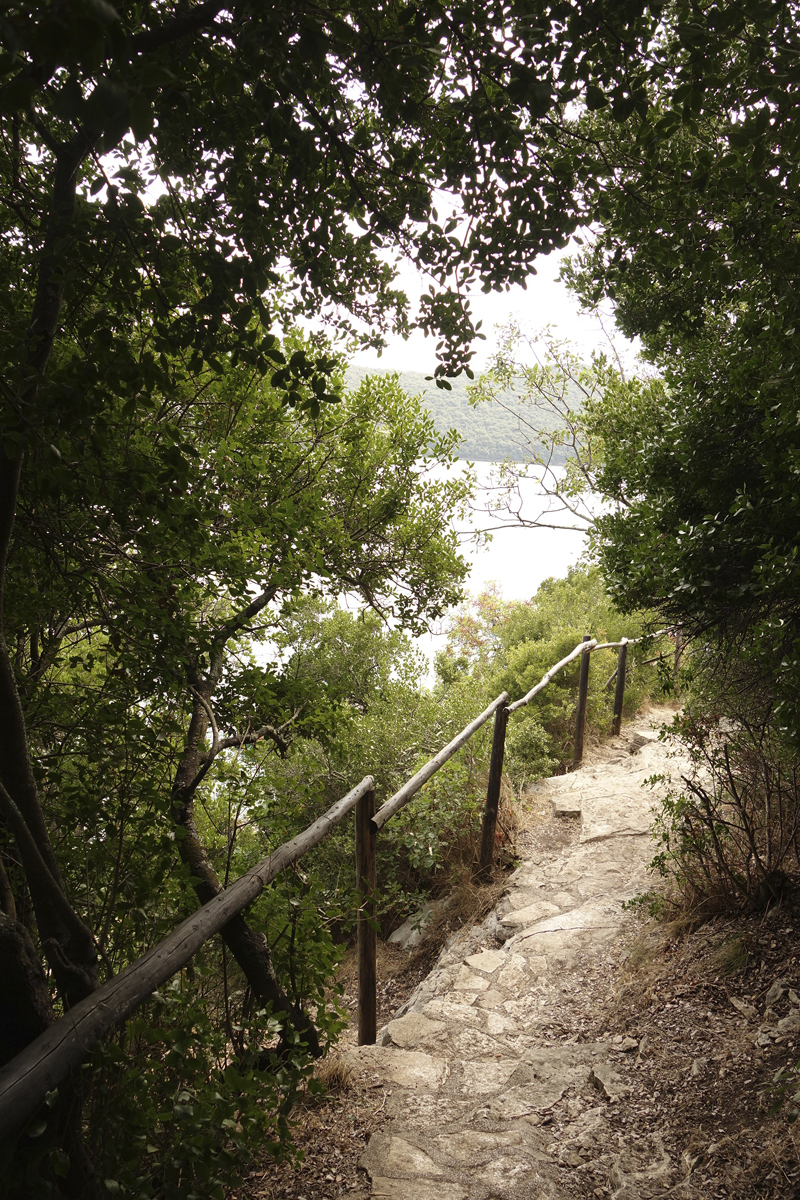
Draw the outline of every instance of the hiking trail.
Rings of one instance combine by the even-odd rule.
[[[564,1195],[563,1166],[572,1166],[573,1196],[607,1195],[609,1182],[619,1200],[664,1194],[674,1167],[656,1128],[646,1137],[611,1134],[609,1111],[630,1093],[644,1045],[629,1036],[584,1041],[582,1008],[592,979],[617,967],[621,937],[631,921],[621,905],[649,887],[646,867],[655,852],[649,832],[660,786],[642,786],[647,778],[680,770],[673,745],[658,739],[658,729],[673,711],[656,708],[625,727],[621,735],[594,749],[577,771],[534,784],[533,791],[574,827],[580,819],[579,834],[560,850],[525,855],[508,882],[507,892],[484,923],[451,937],[433,969],[378,1035],[378,1045],[348,1049],[344,1056],[358,1084],[384,1087],[388,1122],[373,1134],[359,1163],[371,1180],[371,1195],[386,1200],[545,1200]]]

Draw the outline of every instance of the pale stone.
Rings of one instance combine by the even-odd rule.
[[[453,980],[453,975],[446,969],[440,969],[432,973],[425,982],[427,983],[432,994],[441,994],[447,990],[451,985]]]
[[[518,1029],[515,1023],[507,1017],[495,1012],[487,1012],[485,1027],[487,1033],[492,1036],[517,1033]]]
[[[425,927],[433,915],[438,904],[429,903],[424,906],[422,910],[410,918],[395,930],[387,939],[389,943],[397,945],[404,949],[411,949],[420,943]]]
[[[398,1085],[412,1089],[435,1089],[442,1083],[448,1071],[446,1060],[416,1051],[399,1051],[390,1047],[364,1046],[346,1051],[342,1058],[357,1071],[367,1071]]]
[[[624,1085],[620,1076],[608,1063],[596,1063],[592,1069],[590,1080],[609,1100],[614,1101],[630,1092],[630,1088]]]
[[[531,1114],[545,1111],[554,1106],[563,1096],[569,1085],[569,1081],[549,1080],[536,1080],[528,1084],[510,1088],[492,1098],[487,1107],[491,1117],[504,1121],[519,1119]]]
[[[374,1134],[361,1163],[371,1174],[372,1194],[395,1200],[555,1200],[559,1175],[553,1155],[579,1170],[573,1180],[578,1194],[585,1181],[579,1168],[600,1156],[612,1191],[625,1183],[618,1200],[642,1200],[651,1195],[647,1178],[637,1176],[652,1160],[658,1173],[662,1162],[649,1145],[641,1161],[610,1136],[608,1099],[619,1099],[626,1093],[626,1050],[635,1058],[636,1038],[620,1039],[616,1046],[549,1041],[551,1014],[563,1020],[559,992],[565,965],[601,958],[605,941],[618,935],[624,919],[620,903],[647,886],[648,843],[632,830],[645,827],[655,792],[640,787],[645,775],[664,772],[666,746],[645,747],[634,771],[629,762],[604,764],[560,780],[550,790],[582,801],[584,836],[611,796],[616,833],[573,844],[515,872],[511,890],[489,921],[450,939],[435,968],[385,1030],[386,1045],[346,1053],[345,1061],[356,1063],[363,1084],[384,1089],[374,1093],[390,1125]],[[471,950],[489,933],[504,942],[504,950]],[[590,1077],[595,1089],[594,1107],[585,1112]],[[668,767],[682,771],[678,759]]]
[[[457,1184],[441,1182],[428,1182],[418,1179],[406,1181],[379,1176],[372,1176],[372,1196],[378,1195],[387,1200],[467,1200],[467,1193],[464,1188]]]
[[[536,902],[542,898],[541,890],[545,883],[541,882],[535,888],[523,883],[516,884],[509,892],[504,899],[497,908],[506,911],[512,907],[523,907]]]
[[[526,907],[513,910],[509,912],[501,918],[501,924],[510,927],[526,927],[534,924],[544,918],[561,913],[559,906],[546,901],[539,901]]]
[[[532,1015],[538,1016],[540,1007],[539,998],[531,995],[525,995],[515,1000],[508,1000],[502,1005],[502,1009],[512,1018],[527,1018],[529,1022]]]
[[[393,1088],[391,1094],[387,1095],[385,1109],[388,1116],[398,1122],[398,1131],[421,1136],[426,1144],[433,1130],[450,1126],[470,1117],[476,1104],[473,1098],[402,1090]]]
[[[479,1172],[477,1177],[491,1188],[493,1192],[507,1193],[524,1178],[530,1184],[531,1166],[529,1162],[504,1156],[490,1162]]]
[[[757,1011],[753,1005],[747,1003],[736,997],[730,997],[731,1003],[735,1009],[748,1019],[756,1019],[758,1015]]]
[[[800,1014],[794,1009],[789,1015],[777,1022],[777,1030],[782,1034],[786,1035],[800,1031]]]
[[[603,1149],[607,1145],[610,1132],[605,1106],[598,1106],[585,1111],[579,1115],[576,1121],[561,1132],[560,1141],[565,1144],[573,1144],[580,1148],[589,1149],[599,1148]]]
[[[645,804],[637,794],[633,796],[616,793],[611,795],[597,795],[585,796],[582,808],[581,843],[589,843],[612,838],[645,836],[649,833],[654,817],[654,810],[651,796]]]
[[[556,956],[561,962],[568,962],[575,957],[576,952],[593,944],[606,941],[617,932],[621,923],[621,903],[599,898],[590,900],[572,911],[548,918],[521,932],[514,940],[514,948],[543,950],[547,957]]]
[[[464,961],[472,968],[487,973],[492,973],[506,962],[507,957],[504,951],[498,950],[486,950],[475,954],[467,956]]]
[[[390,1043],[402,1049],[407,1049],[433,1041],[440,1040],[447,1027],[444,1022],[431,1019],[419,1013],[410,1013],[402,1018],[390,1022],[386,1028],[384,1045]]]
[[[461,991],[477,993],[489,989],[489,981],[481,976],[473,974],[465,967],[455,983],[455,989]]]
[[[388,1175],[412,1175],[441,1176],[443,1172],[428,1155],[402,1138],[392,1137],[388,1153],[386,1157],[383,1169]]]
[[[434,998],[425,1005],[423,1011],[424,1015],[434,1019],[438,1018],[448,1021],[453,1021],[476,1028],[483,1028],[485,1024],[485,1015],[481,1010],[465,1002],[464,993],[456,993]],[[484,993],[480,1000],[483,1001],[490,993]]]
[[[528,971],[535,977],[539,977],[545,974],[547,970],[547,959],[545,955],[537,954],[520,954],[519,956],[526,964]]]
[[[604,928],[582,929],[570,929],[562,931],[547,932],[535,935],[537,949],[544,950],[550,962],[551,974],[554,966],[565,968],[573,965],[583,951],[595,949],[610,939],[618,932],[619,925]]]
[[[776,980],[771,986],[765,998],[765,1007],[768,1008],[776,1003],[789,989],[789,984],[787,980],[782,978]]]
[[[476,1165],[498,1151],[511,1146],[520,1145],[523,1140],[520,1134],[515,1132],[491,1133],[471,1129],[446,1135],[441,1135],[435,1139],[436,1148],[448,1158],[458,1163],[469,1165]]]
[[[550,798],[553,812],[555,816],[564,817],[572,817],[581,816],[583,796],[581,792],[565,792],[553,794]]]
[[[477,1001],[479,1008],[485,1010],[490,1010],[502,1005],[507,1000],[507,994],[492,988],[480,996]]]
[[[507,957],[507,965],[499,972],[494,981],[497,987],[512,995],[517,994],[527,989],[528,977],[528,963],[525,957],[518,953],[509,953]]]
[[[492,1038],[474,1028],[470,1029],[461,1027],[451,1035],[452,1050],[460,1057],[471,1058],[480,1055],[486,1057],[496,1056],[501,1050],[500,1045]]]
[[[480,1095],[491,1094],[504,1086],[519,1065],[515,1060],[511,1062],[463,1062],[462,1067],[461,1090],[470,1095]]]

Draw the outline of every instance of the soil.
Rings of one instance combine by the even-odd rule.
[[[800,1200],[800,1154],[791,1096],[800,1092],[800,1075],[779,1112],[771,1112],[778,1096],[773,1081],[777,1072],[800,1061],[800,1032],[776,1033],[777,1022],[799,1010],[800,978],[800,880],[797,892],[766,912],[717,918],[696,928],[687,922],[648,924],[629,913],[622,932],[593,969],[565,975],[562,985],[563,1004],[553,1012],[550,1032],[554,1041],[611,1041],[622,1054],[635,1056],[637,1082],[631,1094],[612,1105],[612,1132],[629,1143],[657,1131],[680,1174],[661,1189],[640,1194],[685,1200]],[[357,1089],[333,1056],[319,1070],[330,1091],[324,1101],[309,1101],[296,1112],[296,1145],[304,1156],[301,1164],[258,1164],[236,1192],[235,1200],[364,1200],[371,1195],[367,1178],[357,1165],[371,1135],[383,1126],[389,1089],[381,1085]],[[379,959],[379,1026],[389,1020],[434,963],[450,922],[444,919],[413,954],[383,945]],[[526,858],[551,853],[578,836],[578,821],[555,818],[540,804],[514,834]],[[638,1200],[629,1188],[615,1189],[613,1179],[565,1161],[559,1191],[572,1198],[615,1196]],[[345,1006],[355,1018],[355,963],[351,952],[341,972]],[[788,990],[765,1012],[765,997],[776,980],[785,980]],[[482,909],[502,892],[502,877],[484,894]],[[559,1135],[558,1117],[551,1128],[555,1144]],[[342,1040],[354,1044],[352,1024]],[[623,1039],[636,1043],[636,1049],[623,1049]]]

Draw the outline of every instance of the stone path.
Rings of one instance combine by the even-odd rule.
[[[378,1037],[378,1046],[350,1049],[344,1056],[364,1086],[384,1085],[389,1119],[383,1131],[374,1134],[360,1163],[371,1179],[371,1195],[389,1200],[544,1200],[553,1196],[609,1196],[608,1181],[619,1200],[638,1200],[669,1165],[657,1134],[632,1146],[611,1137],[606,1117],[609,1106],[623,1102],[639,1045],[632,1039],[583,1042],[569,1002],[580,996],[581,981],[608,958],[626,920],[621,903],[647,888],[646,864],[653,856],[653,844],[648,835],[654,792],[641,786],[646,777],[674,768],[655,730],[671,713],[663,709],[632,723],[576,773],[543,781],[537,787],[566,820],[580,816],[580,835],[561,851],[524,860],[510,880],[508,892],[484,924],[457,936],[444,950],[434,969]]]

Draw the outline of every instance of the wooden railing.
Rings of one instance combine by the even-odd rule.
[[[572,770],[580,765],[583,755],[589,679],[590,654],[596,650],[618,649],[617,667],[609,682],[617,677],[611,733],[613,737],[620,733],[626,675],[628,647],[643,641],[658,638],[672,631],[663,629],[656,633],[635,639],[623,639],[618,642],[599,643],[589,635],[565,657],[547,671],[540,681],[521,698],[506,707],[496,707],[495,722],[486,801],[483,821],[478,876],[487,878],[492,866],[505,747],[505,736],[509,717],[516,711],[525,706],[566,666],[580,656],[581,660],[578,693]]]
[[[494,729],[477,876],[487,877],[492,866],[508,718],[528,703],[567,665],[581,655],[573,769],[582,759],[590,656],[596,649],[619,649],[612,733],[619,733],[623,700],[628,647],[644,638],[599,644],[587,634],[582,643],[545,674],[541,681],[520,699],[508,705],[505,691],[428,762],[376,812],[374,780],[368,775],[303,832],[277,849],[186,920],[157,945],[57,1020],[0,1071],[0,1141],[14,1133],[34,1115],[46,1098],[118,1023],[128,1017],[161,985],[190,961],[199,948],[256,898],[277,875],[325,839],[351,809],[356,808],[356,875],[359,900],[358,918],[358,1044],[374,1044],[377,1032],[376,838],[380,830],[471,737],[494,715]],[[667,629],[649,637],[661,637]]]

